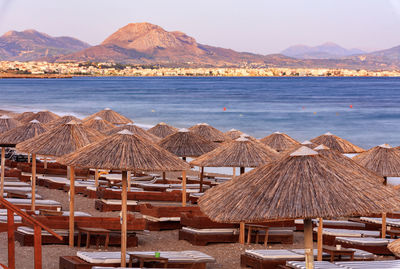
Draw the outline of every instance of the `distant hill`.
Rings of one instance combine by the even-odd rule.
[[[299,59],[337,59],[345,57],[354,55],[365,54],[365,52],[359,49],[346,49],[332,42],[328,42],[321,45],[312,47],[304,45],[298,45],[292,46],[282,51],[281,54],[291,57]]]
[[[46,34],[33,30],[26,30],[21,32],[15,31],[9,31],[0,37],[0,60],[9,60],[28,61],[42,58],[69,54],[90,47],[90,45],[77,39],[70,37],[52,37]]]

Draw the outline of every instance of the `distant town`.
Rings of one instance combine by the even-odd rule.
[[[322,76],[345,77],[400,77],[400,70],[392,71],[349,70],[347,69],[309,68],[218,68],[213,67],[207,68],[173,68],[154,65],[126,65],[111,63],[56,63],[32,61],[33,62],[5,61],[0,61],[0,78],[37,77],[61,77],[84,76],[187,76],[232,77],[296,77],[313,76],[318,77]]]

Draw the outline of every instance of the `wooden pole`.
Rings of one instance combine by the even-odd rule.
[[[166,172],[162,172],[163,185],[164,184],[166,184]]]
[[[29,153],[28,154],[28,163],[31,163],[31,157]]]
[[[204,168],[202,165],[200,175],[200,192],[203,192],[203,184],[204,172]]]
[[[182,172],[182,206],[185,207],[186,205],[186,172],[184,169]]]
[[[47,157],[44,157],[44,169],[47,169]]]
[[[98,183],[99,179],[99,170],[97,169],[95,169],[95,184],[96,190],[99,186],[99,181]]]
[[[304,234],[305,248],[305,252],[306,268],[308,269],[312,269],[314,268],[314,264],[313,245],[313,235],[312,220],[308,218],[309,219],[304,219]]]
[[[382,213],[382,231],[381,236],[382,238],[386,238],[386,228],[387,230],[386,223],[386,213]]]
[[[42,269],[42,242],[41,227],[38,225],[34,225],[34,268],[37,269]]]
[[[131,172],[129,171],[127,171],[127,191],[130,191],[131,185]]]
[[[15,243],[14,228],[15,230],[14,223],[14,213],[12,210],[8,209],[7,210],[7,216],[8,236],[8,265],[9,269],[15,269]]]
[[[322,235],[323,227],[323,219],[321,218],[319,218],[318,225],[318,235],[317,242],[318,240],[317,246],[318,244],[318,255],[317,257],[318,261],[322,261],[322,255],[323,237],[323,233]]]
[[[0,193],[0,197],[3,197],[4,191],[4,186],[5,170],[5,147],[2,147],[1,150],[1,180]]]
[[[244,174],[245,172],[245,167],[240,167],[240,175]]]
[[[70,172],[70,185],[69,196],[70,200],[69,207],[69,245],[70,247],[74,247],[74,225],[75,227],[74,218],[74,208],[75,188],[75,176],[74,167],[70,166],[69,168]]]
[[[122,171],[122,194],[121,192],[122,198],[122,205],[121,203],[122,209],[122,221],[121,226],[122,224],[121,231],[121,267],[126,267],[126,258],[127,238],[127,171]]]
[[[239,241],[240,244],[244,244],[245,242],[245,224],[244,222],[240,222],[240,226]]]
[[[233,174],[232,178],[234,178],[236,175],[236,167],[233,167]]]
[[[34,211],[35,211],[35,201],[36,195],[35,197],[36,190],[35,192],[36,182],[36,154],[32,154],[32,166],[31,170],[32,174],[31,181],[31,188],[32,192],[31,203],[31,210]]]

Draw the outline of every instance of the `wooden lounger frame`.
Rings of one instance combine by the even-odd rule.
[[[282,265],[285,265],[288,260],[288,259],[265,259],[259,258],[249,254],[245,253],[246,254],[241,254],[241,267],[250,267],[254,269],[275,269]],[[305,259],[289,259],[291,260],[301,261]]]
[[[354,248],[367,251],[373,253],[377,255],[393,255],[393,253],[386,247],[388,246],[372,246],[356,244],[351,244],[340,241],[336,241],[335,244],[340,244],[342,247],[347,248]]]

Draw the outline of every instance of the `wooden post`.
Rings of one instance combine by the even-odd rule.
[[[185,207],[186,205],[186,172],[184,169],[182,172],[182,206]]]
[[[322,235],[323,227],[323,219],[321,218],[319,218],[318,225],[319,223],[318,230],[318,239],[317,237],[318,253],[317,260],[320,261],[322,261],[322,255],[323,237],[323,233]]]
[[[36,154],[32,154],[32,166],[31,170],[32,174],[31,181],[31,188],[32,192],[31,203],[31,210],[34,211],[35,211],[35,201],[36,195],[35,197],[36,189],[35,191],[36,183]]]
[[[164,184],[166,184],[166,172],[162,172],[163,185]]]
[[[28,163],[31,163],[31,157],[29,153],[28,154]]]
[[[95,169],[95,184],[96,190],[99,186],[99,181],[98,183],[99,177],[99,173],[98,169]]]
[[[34,225],[34,268],[37,269],[42,269],[42,244],[41,227],[38,225]]]
[[[75,182],[75,176],[74,167],[70,166],[68,169],[70,170],[70,184],[69,197],[70,201],[69,206],[69,245],[70,247],[74,247],[74,224],[75,226],[74,219],[74,210]]]
[[[312,269],[314,268],[314,264],[313,245],[313,235],[312,220],[308,218],[309,219],[304,219],[304,234],[305,250],[305,254],[306,268],[308,269]]]
[[[4,185],[5,169],[5,147],[2,147],[1,150],[1,180],[0,193],[0,197],[3,197],[4,191]]]
[[[239,241],[240,244],[244,244],[245,242],[245,224],[244,222],[240,222],[240,226]]]
[[[381,236],[382,238],[386,238],[386,228],[387,230],[386,223],[386,213],[382,213],[382,229]]]
[[[8,209],[7,210],[7,216],[8,236],[8,268],[11,269],[15,269],[15,247],[14,228],[15,230],[14,223],[14,213],[12,210]]]
[[[131,172],[129,171],[127,171],[127,191],[130,191],[131,185]]]
[[[236,167],[233,167],[233,174],[232,178],[234,178],[236,175]]]
[[[44,157],[44,169],[47,169],[47,157]]]
[[[122,198],[122,205],[121,203],[122,211],[122,215],[121,240],[121,267],[126,267],[126,258],[127,238],[127,171],[122,171],[122,190],[121,194]]]
[[[245,172],[245,167],[240,167],[240,175],[244,174]]]
[[[202,165],[200,175],[200,192],[203,192],[203,182],[204,172],[204,168]]]

